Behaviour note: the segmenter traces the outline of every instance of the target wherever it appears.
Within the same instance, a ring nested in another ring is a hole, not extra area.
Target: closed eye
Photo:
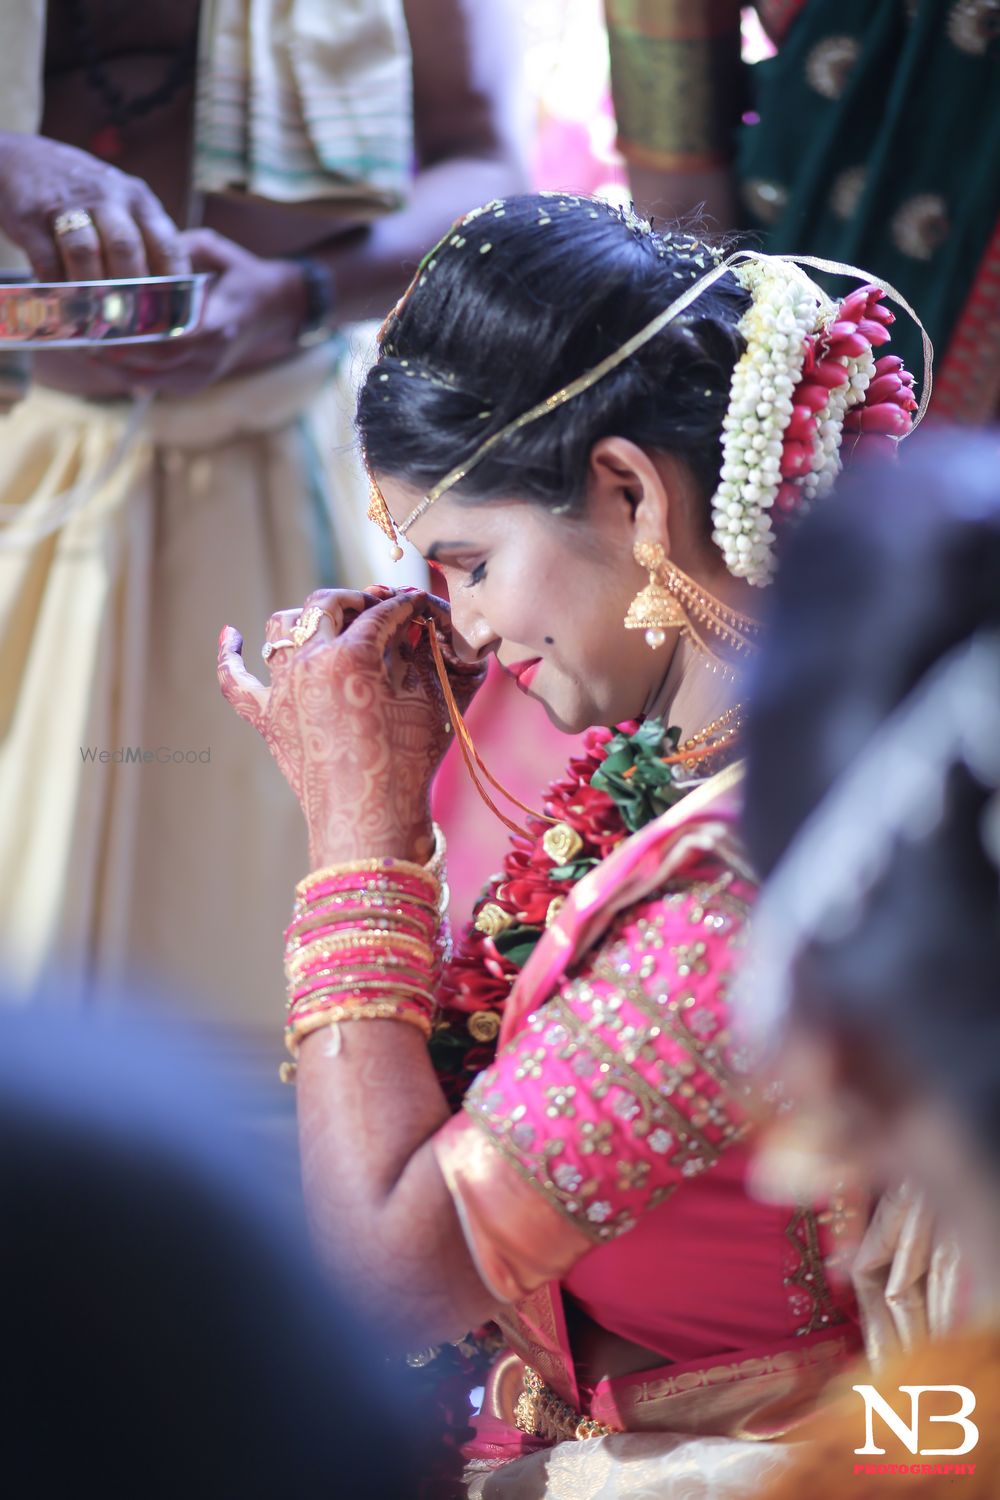
[[[485,563],[480,563],[470,572],[468,580],[463,587],[473,587],[480,583],[485,579],[486,573],[486,567]]]

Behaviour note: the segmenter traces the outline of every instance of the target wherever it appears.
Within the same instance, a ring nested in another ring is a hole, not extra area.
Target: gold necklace
[[[734,746],[741,736],[745,721],[745,709],[743,703],[737,703],[677,747],[676,756],[683,769],[690,772],[704,767],[714,761],[718,755]]]

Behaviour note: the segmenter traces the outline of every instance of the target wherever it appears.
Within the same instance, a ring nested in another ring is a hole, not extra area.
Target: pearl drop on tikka
[[[666,631],[658,629],[647,629],[645,633],[645,643],[652,649],[656,649],[663,646],[666,640]]]

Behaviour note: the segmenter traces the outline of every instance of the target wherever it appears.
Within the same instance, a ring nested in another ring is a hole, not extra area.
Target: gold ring
[[[303,613],[298,621],[291,631],[291,640],[296,647],[300,647],[308,641],[316,633],[321,619],[325,611],[313,605]]]
[[[290,647],[295,643],[290,639],[284,638],[276,641],[267,641],[262,648],[261,654],[265,663],[269,662],[270,658],[278,649]]]
[[[94,222],[89,212],[83,209],[72,209],[59,213],[54,219],[52,228],[55,236],[63,236],[85,228],[92,227]]]

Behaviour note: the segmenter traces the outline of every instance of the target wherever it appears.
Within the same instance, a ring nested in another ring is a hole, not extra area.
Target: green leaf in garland
[[[493,940],[498,951],[510,962],[519,968],[523,967],[543,934],[543,928],[527,925],[515,924]]]
[[[571,881],[575,883],[585,874],[599,864],[601,860],[589,856],[564,865],[553,868],[550,872],[551,878],[555,881]]]
[[[591,785],[607,794],[615,804],[629,833],[635,833],[669,808],[681,795],[674,783],[674,767],[663,764],[663,756],[675,750],[679,740],[679,730],[665,729],[662,720],[647,720],[631,735],[617,734],[608,744],[606,757],[591,777]]]

